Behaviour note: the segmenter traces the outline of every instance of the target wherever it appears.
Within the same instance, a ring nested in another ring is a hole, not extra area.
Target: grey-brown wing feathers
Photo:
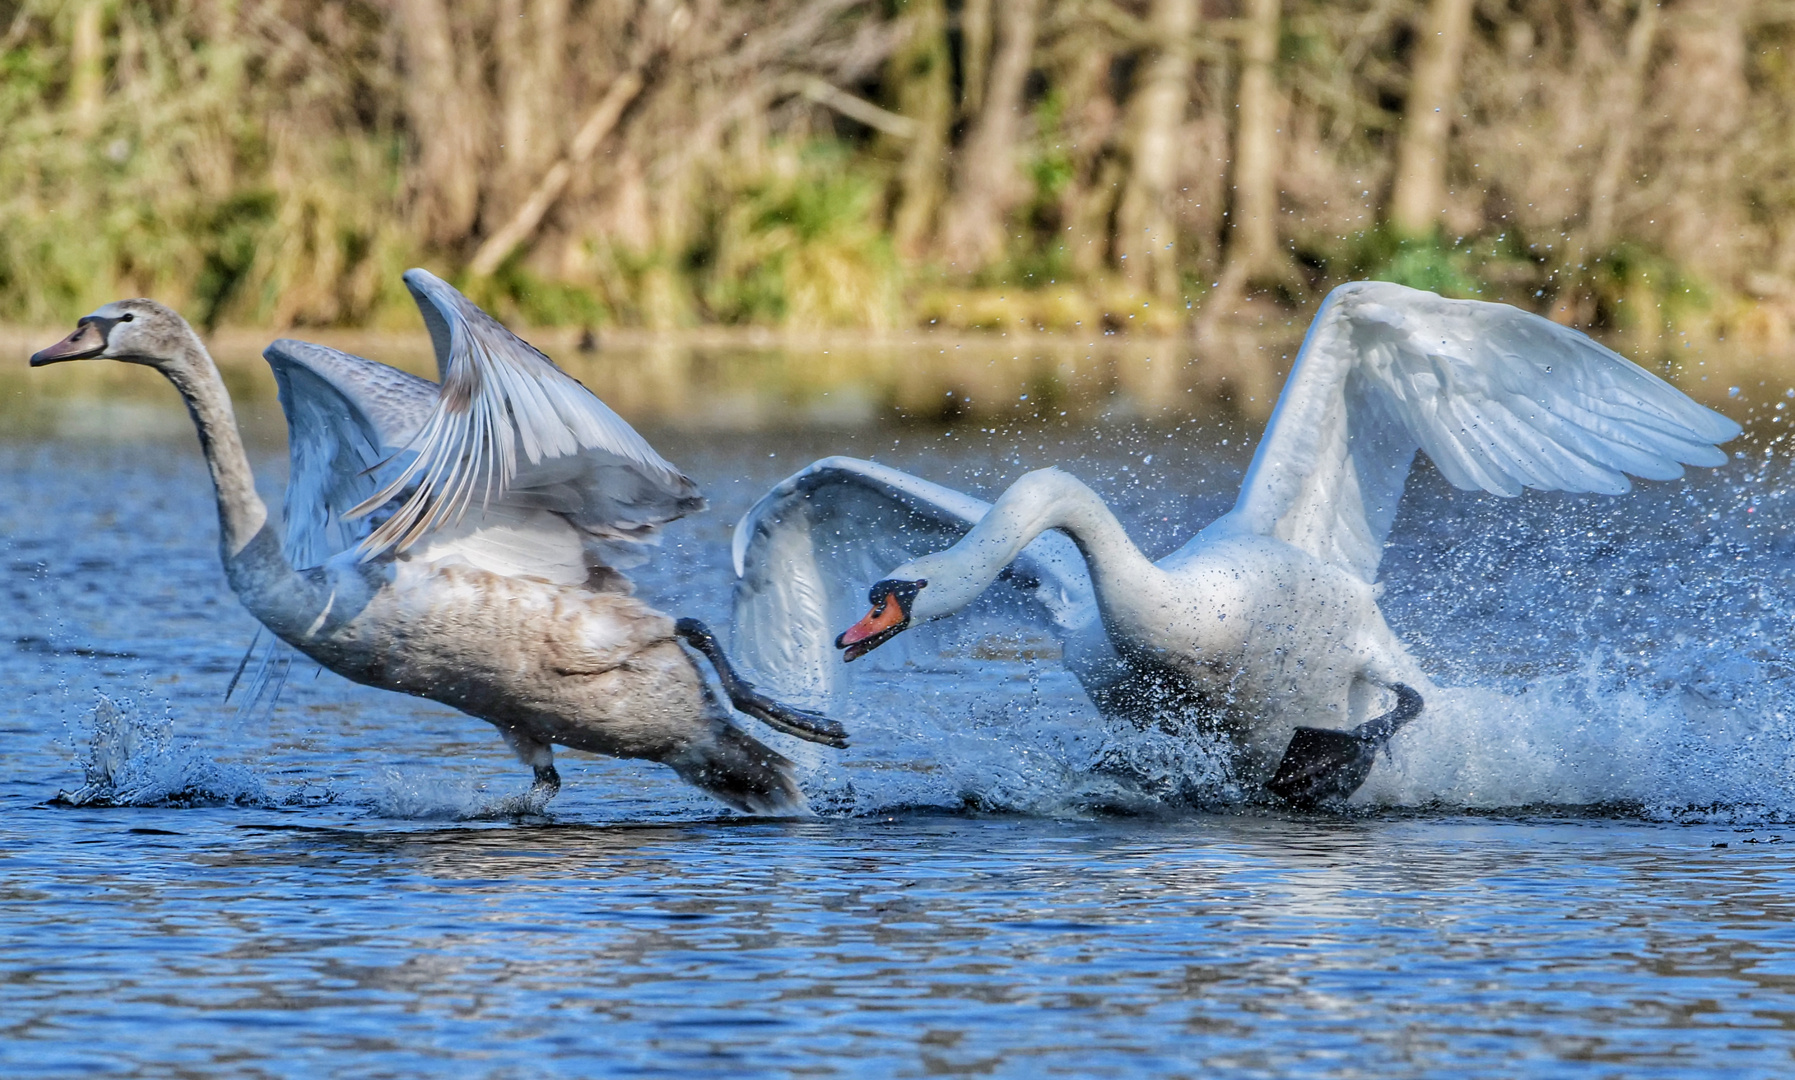
[[[408,447],[415,454],[406,467],[353,511],[364,514],[411,487],[401,506],[361,542],[364,558],[407,548],[432,531],[495,503],[551,509],[592,539],[630,543],[653,542],[658,527],[704,505],[693,482],[659,455],[632,427],[571,376],[441,280],[419,269],[404,275],[430,328],[444,379],[436,403]]]

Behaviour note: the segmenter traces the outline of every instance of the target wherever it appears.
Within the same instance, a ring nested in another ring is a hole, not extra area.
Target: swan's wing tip
[[[520,505],[538,505],[542,491],[557,491],[558,511],[583,532],[600,539],[644,540],[659,526],[704,507],[697,483],[660,455],[639,433],[576,379],[441,278],[419,267],[402,275],[430,332],[442,375],[439,399],[411,447],[418,452],[410,467],[384,487],[372,506],[396,495],[415,479],[418,485],[397,513],[370,538],[381,549],[406,547],[476,507],[503,502],[515,492]]]
[[[812,462],[778,482],[751,505],[737,521],[731,536],[731,555],[733,568],[738,581],[747,577],[748,560],[757,530],[777,508],[803,495],[816,479],[837,470],[849,473],[870,476],[885,472],[896,472],[871,462],[843,455],[833,455]]]
[[[1740,434],[1739,425],[1578,331],[1510,305],[1474,299],[1451,299],[1389,281],[1338,285],[1318,313],[1243,484],[1237,508],[1241,522],[1260,533],[1282,537],[1325,559],[1373,576],[1415,449],[1422,449],[1455,487],[1512,496],[1527,488],[1619,494],[1632,487],[1627,475],[1663,479],[1680,475],[1676,463],[1711,466],[1727,459],[1716,445]]]

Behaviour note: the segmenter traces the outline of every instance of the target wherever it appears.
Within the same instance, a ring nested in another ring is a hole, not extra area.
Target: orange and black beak
[[[910,625],[910,611],[917,593],[928,584],[926,580],[904,581],[888,579],[877,583],[868,591],[873,610],[837,638],[835,644],[838,649],[844,650],[844,662],[856,659],[894,637]]]
[[[58,362],[91,358],[99,355],[106,349],[107,335],[114,320],[88,315],[80,320],[77,329],[66,338],[33,354],[29,361],[30,366],[37,367]]]

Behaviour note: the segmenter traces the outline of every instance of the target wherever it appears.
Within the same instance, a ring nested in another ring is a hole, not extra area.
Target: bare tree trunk
[[[533,36],[533,44],[536,61],[530,75],[528,98],[546,110],[553,110],[556,98],[564,89],[567,26],[570,0],[532,0],[528,8]]]
[[[1623,70],[1611,90],[1610,101],[1612,113],[1608,123],[1607,138],[1591,189],[1586,246],[1590,251],[1601,252],[1612,240],[1616,201],[1631,152],[1638,121],[1639,108],[1646,72],[1658,25],[1658,0],[1641,0],[1629,31]]]
[[[576,170],[586,165],[618,123],[625,111],[646,86],[641,63],[618,77],[585,120],[564,157],[554,163],[507,222],[492,233],[476,252],[469,264],[470,271],[477,276],[489,275],[497,269],[516,247],[532,235],[544,217],[564,193]]]
[[[449,10],[444,0],[399,0],[400,25],[406,57],[407,115],[419,148],[416,184],[417,212],[422,233],[429,243],[447,247],[463,242],[472,229],[478,209],[481,135],[486,123],[481,104],[464,84],[451,31]]]
[[[1663,107],[1673,123],[1675,192],[1666,208],[1670,226],[1667,242],[1678,258],[1718,282],[1742,273],[1740,236],[1746,227],[1744,197],[1737,179],[1740,129],[1744,123],[1748,99],[1746,21],[1750,8],[1728,0],[1690,0],[1677,6],[1675,26],[1669,36],[1672,54],[1664,70]]]
[[[91,135],[97,125],[103,101],[104,85],[104,49],[102,34],[103,3],[99,0],[85,0],[76,10],[70,45],[70,81],[68,93],[73,127],[76,133],[83,136]]]
[[[906,17],[912,23],[907,46],[893,57],[887,71],[896,83],[895,101],[898,113],[916,122],[915,135],[907,143],[899,175],[899,195],[892,222],[893,243],[904,258],[920,257],[931,232],[943,194],[945,156],[953,115],[950,60],[946,35],[946,13],[942,0],[909,0]]]
[[[1281,0],[1248,0],[1241,49],[1242,66],[1239,81],[1233,167],[1233,195],[1225,266],[1217,286],[1206,303],[1198,334],[1206,336],[1251,280],[1288,277],[1288,266],[1277,240],[1279,197],[1277,185],[1278,131],[1281,109],[1273,74],[1281,19]]]
[[[943,256],[963,272],[973,272],[1001,254],[1005,216],[1017,201],[1018,187],[1014,160],[1021,123],[1020,112],[1025,81],[1031,66],[1038,23],[1039,0],[1008,0],[999,6],[999,41],[982,107],[961,150],[953,195],[946,209],[941,240]]]
[[[1060,231],[1071,269],[1079,278],[1103,274],[1110,263],[1111,225],[1122,177],[1120,163],[1108,149],[1115,138],[1120,110],[1112,94],[1109,77],[1113,61],[1111,38],[1096,29],[1075,30],[1063,46],[1070,59],[1055,81],[1068,105],[1059,137],[1068,143],[1072,176],[1060,195],[1058,211]]]
[[[974,118],[981,110],[989,65],[992,36],[992,23],[991,0],[964,0],[960,16],[961,36],[961,66],[962,82],[961,115]]]
[[[1438,228],[1445,201],[1445,173],[1447,142],[1451,129],[1464,50],[1468,37],[1473,0],[1433,0],[1424,29],[1404,110],[1404,126],[1399,146],[1389,222],[1399,235],[1428,236]]]
[[[1200,13],[1197,0],[1153,0],[1148,25],[1157,44],[1140,85],[1129,102],[1130,168],[1117,215],[1116,253],[1125,280],[1162,298],[1176,293],[1178,284],[1174,226],[1168,205],[1179,161],[1178,132],[1190,100],[1191,42]]]
[[[527,97],[533,58],[529,54],[530,37],[523,10],[524,0],[493,0],[494,16],[492,38],[497,70],[497,92],[498,131],[504,175],[499,186],[507,189],[524,168],[530,154],[532,139],[532,103]]]
[[[503,166],[500,178],[489,194],[495,205],[489,210],[505,216],[515,212],[532,185],[562,148],[562,109],[555,98],[562,89],[568,0],[496,0],[493,39],[498,71],[500,127]]]

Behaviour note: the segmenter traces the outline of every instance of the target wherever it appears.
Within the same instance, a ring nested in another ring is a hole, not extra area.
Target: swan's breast
[[[1382,677],[1412,665],[1379,612],[1374,586],[1277,538],[1232,532],[1205,536],[1158,564],[1156,578],[1117,595],[1103,596],[1105,624],[1122,664],[1094,664],[1080,674],[1101,704],[1128,709],[1133,685],[1160,688],[1140,698],[1151,710],[1165,707],[1165,687],[1181,684],[1188,703],[1208,717],[1221,717],[1254,768],[1272,766],[1297,724],[1336,728],[1364,719],[1354,690],[1370,672]]]

